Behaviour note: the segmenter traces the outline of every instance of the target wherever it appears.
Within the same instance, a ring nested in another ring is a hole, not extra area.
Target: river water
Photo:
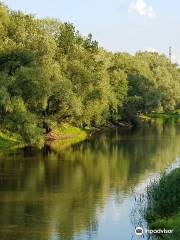
[[[78,240],[124,240],[139,239],[134,234],[135,225],[132,219],[132,210],[134,206],[135,195],[144,190],[148,182],[170,166],[180,158],[180,125],[159,121],[133,130],[111,130],[99,133],[84,142],[68,147],[63,143],[54,143],[51,147],[47,147],[42,150],[27,148],[0,153],[0,240],[69,240],[73,239]],[[144,239],[148,239],[145,235]]]

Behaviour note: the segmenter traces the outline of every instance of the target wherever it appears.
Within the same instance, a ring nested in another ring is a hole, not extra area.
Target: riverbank
[[[113,129],[119,127],[128,128],[132,126],[130,125],[125,123],[121,123],[117,124],[107,123],[100,127],[91,127],[79,128],[67,123],[63,123],[63,124],[58,125],[55,127],[48,133],[44,135],[44,141],[45,145],[48,145],[57,150],[57,148],[61,149],[76,143],[81,142],[83,141],[97,132],[106,129]],[[25,146],[25,143],[21,140],[20,136],[11,133],[7,131],[0,131],[0,151],[7,150],[5,149],[17,148],[23,146]]]
[[[163,236],[163,239],[169,239],[176,240],[180,239],[180,188],[179,190],[180,182],[180,168],[179,168],[172,171],[171,173],[161,176],[160,180],[153,183],[147,188],[147,208],[145,213],[145,217],[149,225],[149,229],[170,229],[174,230],[173,235],[169,236]]]
[[[0,151],[7,150],[20,147],[20,146],[24,146],[24,144],[18,135],[10,133],[11,132],[5,131],[0,131]]]
[[[77,127],[75,127],[71,125],[66,123],[67,124],[62,124],[52,129],[52,131],[45,135],[45,141],[63,140],[77,138],[87,138],[88,134],[90,131],[90,129],[81,129]]]
[[[167,119],[173,118],[175,119],[179,119],[180,117],[180,109],[178,109],[173,112],[165,113],[167,112],[154,112],[144,115],[145,118],[150,119],[156,118]]]
[[[49,144],[52,142],[60,142],[58,141],[65,143],[66,141],[66,145],[68,145],[82,141],[86,139],[91,131],[94,131],[90,129],[81,129],[73,126],[69,124],[61,124],[61,125],[55,128],[49,133],[44,135],[44,142]],[[19,136],[8,131],[0,131],[0,151],[3,151],[20,147],[25,146],[25,144]]]
[[[44,143],[52,146],[56,145],[57,146],[65,144],[66,146],[77,143],[83,141],[93,134],[98,131],[101,131],[108,128],[110,129],[121,128],[131,128],[134,126],[133,125],[127,122],[118,122],[114,123],[108,122],[102,126],[98,127],[91,127],[79,128],[67,123],[64,123],[57,126],[52,129],[52,131],[47,134],[44,135]],[[20,137],[16,134],[10,133],[9,131],[3,130],[4,131],[0,131],[0,151],[7,150],[5,149],[17,148],[23,146],[25,146],[25,144]],[[177,112],[171,113],[157,113],[159,112],[144,115],[142,114],[138,116],[138,121],[143,122],[150,121],[154,119],[176,119],[176,121],[180,121],[180,110],[175,111]],[[58,143],[60,140],[61,144]]]
[[[68,147],[72,145],[83,141],[88,138],[89,135],[91,131],[90,129],[81,129],[77,127],[75,127],[69,124],[61,124],[61,125],[56,127],[49,133],[45,135],[45,144],[51,148],[51,150],[53,150],[57,152],[64,150]]]

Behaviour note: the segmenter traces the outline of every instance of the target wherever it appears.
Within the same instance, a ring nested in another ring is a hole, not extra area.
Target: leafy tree
[[[136,117],[139,113],[145,113],[158,110],[169,111],[174,111],[180,104],[180,71],[177,65],[172,63],[163,55],[157,53],[139,52],[133,56],[127,53],[110,53],[100,47],[97,41],[93,39],[92,34],[90,34],[86,37],[82,36],[71,23],[63,23],[55,19],[37,19],[32,15],[23,13],[19,11],[11,11],[0,2],[0,127],[19,134],[25,142],[34,144],[38,142],[42,143],[44,138],[43,134],[51,131],[53,127],[63,122],[67,122],[81,127],[102,125],[107,121],[119,121],[124,120],[133,122]]]

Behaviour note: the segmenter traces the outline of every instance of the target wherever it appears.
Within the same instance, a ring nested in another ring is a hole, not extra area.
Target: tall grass
[[[155,181],[147,187],[147,207],[145,213],[145,217],[151,228],[156,229],[163,228],[174,229],[174,233],[172,236],[168,236],[164,237],[165,239],[169,239],[168,237],[171,239],[175,240],[175,239],[179,240],[180,238],[180,168],[178,168],[167,174],[163,174],[160,178],[159,181]]]

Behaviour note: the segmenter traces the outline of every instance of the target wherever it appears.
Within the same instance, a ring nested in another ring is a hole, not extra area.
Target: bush
[[[180,168],[177,169],[172,171],[171,173],[162,175],[159,181],[154,182],[153,184],[148,187],[147,192],[147,208],[146,217],[148,220],[152,220],[158,218],[168,217],[171,216],[176,213],[180,210],[180,193],[179,189],[180,183]]]

